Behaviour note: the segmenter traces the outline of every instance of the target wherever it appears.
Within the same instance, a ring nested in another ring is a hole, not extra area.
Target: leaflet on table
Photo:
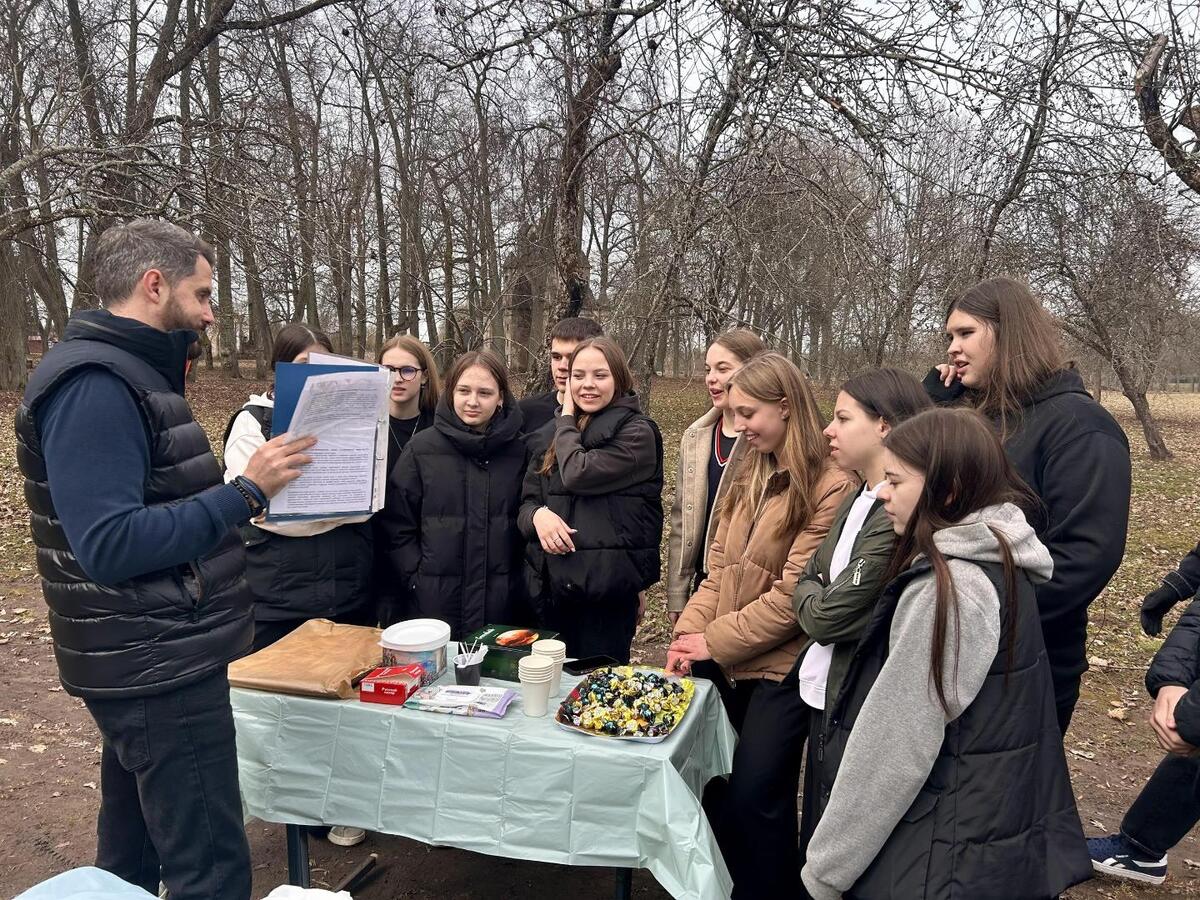
[[[517,694],[511,689],[489,686],[430,685],[421,689],[404,703],[405,707],[452,715],[482,717],[497,719],[503,717],[510,703]]]
[[[390,371],[374,366],[279,363],[276,367],[273,435],[316,436],[319,442],[308,452],[313,461],[304,468],[301,475],[270,500],[267,521],[289,521],[370,514],[383,507],[386,476],[388,398],[393,377]]]

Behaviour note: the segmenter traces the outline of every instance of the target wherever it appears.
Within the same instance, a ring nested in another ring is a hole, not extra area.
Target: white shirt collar
[[[878,499],[878,492],[886,483],[886,478],[875,486],[864,488],[862,495],[863,497],[871,499],[873,501]]]

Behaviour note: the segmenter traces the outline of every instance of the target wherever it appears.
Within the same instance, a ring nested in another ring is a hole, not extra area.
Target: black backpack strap
[[[249,412],[259,424],[265,440],[271,440],[273,409],[256,405],[248,405],[235,412],[228,422],[221,442],[222,454],[231,434],[235,421],[242,412]]]

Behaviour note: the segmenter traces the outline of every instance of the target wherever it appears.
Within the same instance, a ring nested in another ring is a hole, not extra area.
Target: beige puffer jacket
[[[706,517],[709,461],[712,453],[714,429],[720,426],[721,411],[711,409],[686,429],[681,439],[674,500],[670,513],[666,574],[667,610],[678,612],[683,609],[691,595],[697,570],[708,571],[707,555],[715,536],[717,524],[714,517]],[[738,436],[716,492],[715,504],[720,502],[731,482],[732,473],[747,451],[746,443]]]
[[[797,533],[781,533],[786,508],[784,492],[790,477],[786,471],[775,474],[753,510],[743,505],[721,519],[709,556],[710,573],[685,608],[674,629],[675,635],[704,632],[712,657],[730,678],[761,678],[780,682],[789,672],[806,642],[792,609],[792,595],[807,562],[827,534],[841,503],[859,487],[856,479],[827,460],[825,472],[818,483],[813,516]]]

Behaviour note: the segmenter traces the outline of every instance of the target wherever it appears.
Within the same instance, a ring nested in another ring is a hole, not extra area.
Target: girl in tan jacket
[[[730,717],[740,734],[727,791],[705,797],[733,881],[735,898],[800,896],[796,809],[801,754],[796,749],[807,737],[809,718],[799,692],[793,665],[805,642],[792,609],[792,595],[806,563],[827,534],[839,506],[858,486],[853,476],[838,468],[830,459],[817,406],[803,374],[781,354],[770,352],[752,358],[734,376],[728,386],[735,427],[749,449],[718,509],[719,524],[709,555],[709,574],[687,604],[675,627],[675,638],[668,653],[667,669],[686,673],[694,662],[713,659],[731,684],[723,694]]]
[[[681,438],[674,501],[671,509],[666,572],[667,614],[670,625],[674,625],[689,598],[708,573],[707,555],[716,531],[716,518],[711,513],[731,481],[729,475],[745,452],[744,443],[738,443],[726,385],[747,360],[767,349],[760,337],[747,329],[734,329],[719,335],[708,348],[705,358],[705,386],[713,407],[688,427]]]

